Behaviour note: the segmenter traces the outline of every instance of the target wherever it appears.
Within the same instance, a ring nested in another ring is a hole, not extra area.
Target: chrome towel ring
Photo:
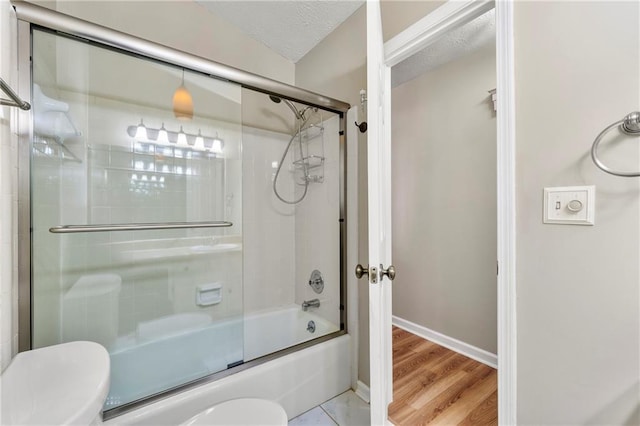
[[[596,166],[605,172],[616,176],[625,177],[640,177],[640,171],[636,172],[627,172],[615,171],[603,164],[601,160],[597,156],[597,149],[604,135],[614,128],[619,127],[624,134],[631,136],[640,136],[640,112],[635,111],[628,114],[623,119],[612,124],[603,130],[595,139],[591,149],[591,157]]]

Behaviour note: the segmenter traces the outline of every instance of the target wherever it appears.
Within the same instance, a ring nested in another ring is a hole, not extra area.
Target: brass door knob
[[[368,276],[369,272],[368,265],[365,269],[361,264],[358,264],[355,269],[355,277],[359,279],[366,275]]]
[[[380,267],[380,275],[381,279],[386,275],[389,279],[389,280],[393,281],[395,279],[396,273],[395,269],[393,265],[391,265],[386,269],[385,270],[381,264]]]

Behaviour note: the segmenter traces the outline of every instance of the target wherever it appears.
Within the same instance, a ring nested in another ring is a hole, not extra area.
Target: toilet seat
[[[278,426],[286,426],[288,421],[286,412],[280,405],[272,401],[254,398],[241,398],[227,401],[213,406],[193,417],[180,426],[201,426],[205,425],[214,426],[265,426],[269,425]]]

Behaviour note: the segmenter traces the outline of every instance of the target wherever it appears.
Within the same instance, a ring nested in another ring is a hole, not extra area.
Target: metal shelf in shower
[[[294,171],[303,171],[302,181],[317,183],[324,182],[325,151],[324,144],[324,126],[320,125],[312,125],[302,130],[300,148],[302,151],[299,159],[292,161]],[[310,174],[310,170],[315,170],[315,174]]]
[[[316,155],[309,155],[299,160],[293,161],[294,166],[300,168],[307,167],[307,169],[312,169],[320,167],[324,165],[325,157]]]

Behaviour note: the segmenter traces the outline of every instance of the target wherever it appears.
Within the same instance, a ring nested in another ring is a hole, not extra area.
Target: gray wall
[[[447,0],[381,0],[381,7],[383,38],[385,42],[392,38],[431,12],[444,4]]]
[[[640,5],[636,2],[516,2],[515,8],[517,191],[518,424],[639,424],[640,330],[640,179],[609,176],[595,168],[589,157],[589,150],[595,136],[606,126],[640,107],[640,35],[638,21]],[[543,186],[597,185],[595,227],[541,224]],[[607,161],[624,169],[640,169],[638,138],[621,138],[610,151],[605,149]]]
[[[350,17],[301,59],[296,65],[296,85],[323,94],[348,102],[352,105],[360,105],[359,91],[366,87],[366,9],[363,5]],[[368,287],[365,280],[361,280],[358,288],[359,300],[358,325],[359,347],[358,379],[369,384],[368,295]],[[367,238],[367,190],[361,190],[356,194],[347,194],[348,206],[354,206],[356,202],[359,213],[358,225],[360,262],[366,262],[368,249]],[[358,188],[367,188],[367,165],[366,134],[358,133]],[[356,265],[348,265],[350,270]],[[353,122],[346,125],[352,126]]]
[[[116,2],[103,0],[81,1],[61,0],[50,4],[44,1],[32,1],[70,15],[175,48],[287,83],[292,83],[294,76],[294,64],[247,35],[230,23],[207,10],[204,6],[192,1],[160,1],[162,0]]]
[[[495,44],[445,64],[393,89],[392,90],[392,172],[393,262],[399,272],[393,286],[393,315],[495,354],[497,350],[496,235],[496,118],[488,90],[495,88],[496,81]]]

